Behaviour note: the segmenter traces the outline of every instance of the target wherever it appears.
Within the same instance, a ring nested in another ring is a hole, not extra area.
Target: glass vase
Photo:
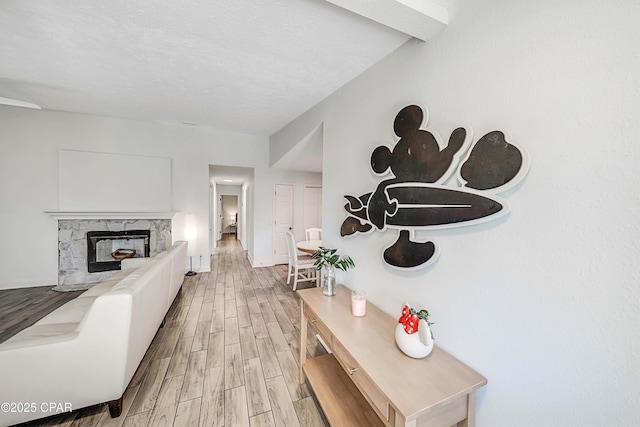
[[[322,271],[322,293],[326,296],[334,296],[336,293],[335,274],[335,270],[334,266],[330,265],[324,265]]]

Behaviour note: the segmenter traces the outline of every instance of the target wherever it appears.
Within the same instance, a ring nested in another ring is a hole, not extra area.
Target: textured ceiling
[[[198,0],[190,1],[160,0],[152,1],[2,0],[0,8],[0,96],[35,103],[43,108],[181,125],[187,122],[228,131],[269,136],[408,40],[408,36],[321,0]]]

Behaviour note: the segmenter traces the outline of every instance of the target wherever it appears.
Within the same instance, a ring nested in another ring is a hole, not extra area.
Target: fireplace
[[[87,243],[87,267],[89,273],[117,270],[121,270],[121,260],[125,258],[136,257],[150,257],[150,248],[149,243],[151,234],[150,230],[124,230],[122,231],[88,231],[86,235]]]
[[[119,260],[114,259],[111,253],[125,246],[114,247],[105,241],[103,250],[109,254],[107,261],[99,261],[97,266],[102,266],[104,262],[116,262],[111,266],[115,270],[106,271],[88,272],[90,252],[93,253],[93,262],[95,262],[95,245],[90,251],[91,243],[87,236],[88,232],[97,232],[99,236],[105,236],[112,239],[119,235],[140,235],[141,230],[145,236],[150,232],[148,256],[153,257],[170,247],[172,242],[170,219],[117,219],[85,219],[63,218],[58,220],[58,250],[59,254],[58,285],[70,285],[96,283],[107,280],[119,271]],[[146,249],[139,250],[133,246],[136,251],[136,257],[141,257],[147,255]]]

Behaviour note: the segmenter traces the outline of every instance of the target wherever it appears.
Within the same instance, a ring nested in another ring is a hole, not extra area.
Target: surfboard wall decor
[[[426,127],[426,108],[410,104],[399,111],[394,120],[394,132],[399,138],[394,147],[380,146],[374,149],[371,158],[371,170],[382,178],[375,190],[360,196],[345,195],[347,202],[344,207],[348,215],[342,224],[340,232],[343,237],[376,230],[384,232],[388,229],[398,230],[398,237],[394,244],[384,249],[383,258],[388,265],[405,270],[425,268],[436,261],[440,252],[438,244],[432,241],[418,242],[415,238],[415,231],[464,227],[495,220],[509,213],[510,207],[507,201],[496,195],[514,187],[526,176],[530,162],[526,150],[508,140],[503,131],[491,131],[473,143],[470,129],[459,127],[452,132],[446,146],[437,132]],[[443,184],[455,174],[459,186]]]

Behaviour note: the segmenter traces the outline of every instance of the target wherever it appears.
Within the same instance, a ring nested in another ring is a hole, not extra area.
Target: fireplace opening
[[[89,273],[116,270],[121,270],[121,260],[125,258],[130,258],[149,257],[150,251],[149,241],[150,239],[150,230],[127,230],[125,231],[91,231],[87,232],[87,265]]]

